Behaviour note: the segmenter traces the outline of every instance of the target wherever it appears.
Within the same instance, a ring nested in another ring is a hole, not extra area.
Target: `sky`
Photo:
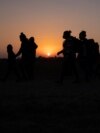
[[[64,31],[66,30],[70,30],[72,31],[72,35],[78,37],[80,31],[85,30],[87,33],[87,38],[92,38],[97,42],[100,44],[100,0],[0,0],[0,58],[4,58],[7,57],[7,53],[6,48],[9,43],[13,45],[13,49],[15,53],[17,53],[20,47],[21,42],[20,41],[19,36],[21,32],[24,32],[28,38],[32,36],[34,36],[36,44],[38,45],[37,52],[37,56],[46,56],[48,55],[55,56],[58,51],[62,49],[63,38],[62,37]]]

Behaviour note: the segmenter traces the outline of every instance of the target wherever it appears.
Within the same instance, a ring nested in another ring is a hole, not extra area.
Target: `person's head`
[[[64,31],[63,34],[63,38],[66,39],[70,37],[71,35],[71,31],[70,30],[68,31]]]
[[[19,38],[20,36],[20,41],[26,41],[26,39],[27,39],[25,34],[22,32],[21,31]]]
[[[82,40],[86,39],[86,31],[82,31],[79,33],[79,37],[81,41]]]
[[[35,41],[34,37],[30,37],[29,40],[29,42],[34,42]]]
[[[8,44],[7,47],[7,52],[11,52],[13,49],[12,45],[10,44]]]

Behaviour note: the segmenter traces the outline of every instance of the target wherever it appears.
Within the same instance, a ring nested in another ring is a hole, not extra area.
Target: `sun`
[[[47,54],[48,58],[51,54],[49,51]]]

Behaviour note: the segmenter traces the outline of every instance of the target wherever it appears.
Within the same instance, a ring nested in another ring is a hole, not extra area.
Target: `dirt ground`
[[[14,76],[10,77],[7,82],[0,82],[0,109],[1,113],[0,122],[0,130],[4,132],[8,132],[8,131],[16,133],[25,133],[23,132],[34,133],[52,133],[61,132],[65,133],[66,132],[71,133],[75,132],[86,133],[99,133],[100,131],[100,108],[99,110],[100,104],[100,79],[96,78],[97,79],[91,79],[91,81],[89,82],[82,81],[79,83],[74,83],[72,82],[73,78],[72,76],[65,78],[63,85],[56,83],[57,78],[58,79],[61,66],[61,61],[40,60],[36,62],[35,74],[35,78],[33,81],[21,82],[16,82]],[[2,76],[4,71],[7,65],[1,64],[1,78]]]

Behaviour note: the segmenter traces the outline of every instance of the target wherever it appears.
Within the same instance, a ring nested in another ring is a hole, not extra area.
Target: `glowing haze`
[[[16,53],[20,47],[20,43],[19,36],[20,32],[24,32],[27,36],[27,37],[34,36],[35,38],[35,42],[36,42],[38,46],[37,53],[38,56],[55,56],[57,52],[61,49],[62,49],[62,44],[63,40],[62,35],[64,30],[72,30],[72,35],[78,37],[79,32],[82,30],[86,30],[87,32],[87,37],[90,38],[94,38],[99,44],[100,42],[100,12],[100,0],[0,0],[0,58],[5,57],[7,56],[6,49],[7,44],[11,43],[12,44],[14,48],[14,52]]]

